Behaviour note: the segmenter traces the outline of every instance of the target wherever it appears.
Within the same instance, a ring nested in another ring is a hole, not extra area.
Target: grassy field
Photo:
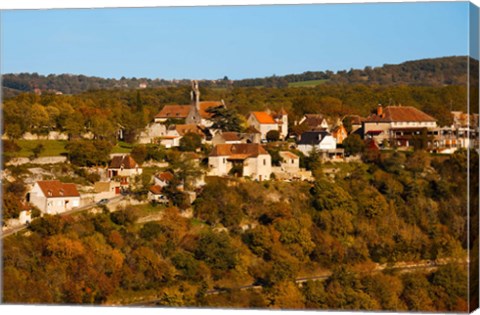
[[[323,80],[313,80],[309,81],[293,82],[288,84],[289,87],[314,87],[325,83],[329,80],[325,79],[321,79]]]
[[[43,152],[40,153],[39,157],[50,156],[58,156],[66,153],[65,146],[68,141],[62,140],[18,140],[17,143],[21,149],[15,156],[22,157],[28,157],[33,155],[32,149],[36,147],[37,145],[42,144],[44,148]]]
[[[113,148],[111,153],[130,153],[132,149],[133,145],[122,141],[119,141]]]

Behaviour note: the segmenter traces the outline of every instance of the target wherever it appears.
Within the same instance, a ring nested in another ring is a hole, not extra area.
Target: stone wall
[[[22,137],[23,140],[68,140],[68,135],[64,133],[62,133],[55,131],[50,131],[47,135],[43,135],[33,134],[29,132],[25,133]]]
[[[39,164],[43,165],[48,164],[54,164],[63,163],[67,162],[67,157],[63,156],[49,156],[45,157],[41,157],[31,160],[28,158],[23,157],[19,158],[14,158],[5,164],[7,165],[11,165],[16,166],[30,163],[31,164]]]

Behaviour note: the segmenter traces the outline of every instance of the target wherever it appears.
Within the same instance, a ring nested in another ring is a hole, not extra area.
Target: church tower
[[[191,98],[191,102],[194,107],[198,110],[200,109],[200,93],[198,85],[198,81],[194,80],[192,80],[192,85]]]
[[[192,80],[192,89],[190,93],[191,95],[191,108],[189,113],[186,119],[186,124],[196,124],[196,125],[200,124],[202,119],[200,115],[200,93],[198,85],[198,81],[194,80]]]

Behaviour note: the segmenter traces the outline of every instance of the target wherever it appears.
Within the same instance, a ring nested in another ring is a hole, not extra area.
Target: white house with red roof
[[[209,176],[224,176],[231,175],[241,177],[250,177],[255,180],[269,180],[272,172],[271,161],[271,155],[259,144],[248,144],[243,143],[239,144],[220,144],[216,145],[209,156],[208,164],[209,164]]]
[[[38,208],[42,213],[49,214],[59,214],[73,209],[80,206],[80,195],[74,183],[63,183],[58,180],[48,180],[46,181],[37,181],[34,185],[28,196],[29,202]]]
[[[114,156],[109,165],[108,170],[108,178],[117,177],[133,177],[137,175],[141,175],[143,170],[137,162],[129,155],[117,155],[119,156]]]
[[[172,180],[173,180],[174,176],[171,172],[165,171],[167,172],[162,172],[155,175],[154,178],[154,183],[156,186],[165,187],[169,185]]]
[[[169,201],[167,197],[163,192],[163,187],[158,185],[152,185],[151,187],[150,185],[149,191],[147,196],[148,200],[154,202],[164,204],[168,203],[168,201]]]
[[[272,114],[266,111],[260,112],[259,111],[250,113],[247,119],[247,125],[253,127],[260,132],[262,140],[265,140],[268,132],[272,130],[276,130],[279,131],[280,139],[285,139],[288,134],[288,114],[282,109],[278,114]]]

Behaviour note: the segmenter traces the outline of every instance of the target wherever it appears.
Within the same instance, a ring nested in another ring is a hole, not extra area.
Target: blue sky
[[[340,70],[399,63],[409,60],[468,54],[468,2],[436,2],[430,3],[351,4],[332,4],[265,6],[93,9],[23,10],[2,10],[2,73],[37,72],[41,74],[57,74],[66,73],[92,75],[106,78],[137,77],[176,79],[219,79],[226,75],[232,79],[278,75],[311,71]]]

